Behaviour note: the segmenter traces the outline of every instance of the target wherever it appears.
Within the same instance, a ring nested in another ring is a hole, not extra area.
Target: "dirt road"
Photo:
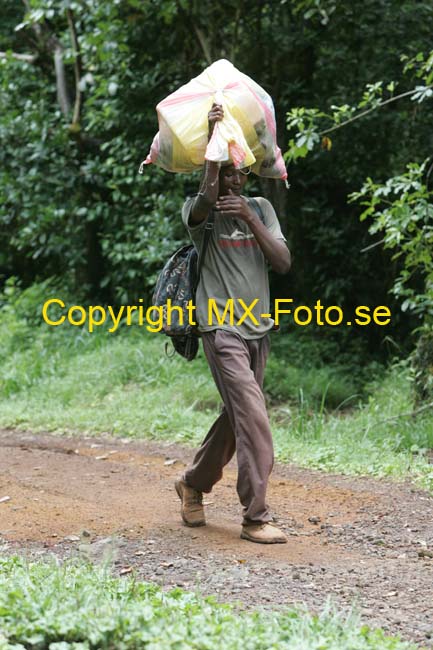
[[[268,497],[277,521],[290,537],[288,545],[264,546],[239,539],[241,512],[236,493],[236,468],[232,463],[211,495],[205,497],[208,526],[194,530],[181,525],[178,500],[172,484],[193,453],[183,447],[131,440],[58,437],[0,430],[0,546],[2,553],[25,553],[35,558],[50,553],[63,557],[80,554],[97,561],[106,556],[112,557],[116,573],[135,573],[140,579],[154,581],[168,588],[176,586],[215,595],[222,601],[240,601],[245,607],[279,607],[304,602],[311,610],[318,610],[329,597],[346,612],[355,601],[364,622],[423,644],[433,644],[433,497],[411,486],[370,479],[334,476],[278,464],[273,473]]]

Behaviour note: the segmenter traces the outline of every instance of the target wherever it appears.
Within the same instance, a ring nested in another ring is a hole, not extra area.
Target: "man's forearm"
[[[260,247],[265,257],[275,272],[282,274],[286,273],[290,270],[291,264],[291,257],[290,252],[283,240],[277,240],[269,231],[256,215],[253,215],[251,220],[247,221],[248,225]]]
[[[220,164],[212,161],[206,161],[201,181],[198,195],[195,201],[191,212],[191,216],[190,220],[192,224],[198,224],[207,218],[209,211],[213,206],[218,198],[219,186],[219,174]]]

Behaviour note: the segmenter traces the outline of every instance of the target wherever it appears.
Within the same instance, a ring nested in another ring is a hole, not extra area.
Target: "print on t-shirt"
[[[245,233],[240,230],[237,227],[230,235],[222,233],[219,234],[219,238],[218,240],[219,246],[223,248],[234,247],[257,246],[258,244],[253,234],[251,233]]]

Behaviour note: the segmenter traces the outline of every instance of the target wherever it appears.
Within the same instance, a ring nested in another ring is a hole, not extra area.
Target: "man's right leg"
[[[220,415],[212,426],[203,442],[194,459],[191,468],[185,472],[184,479],[189,486],[200,492],[210,492],[215,484],[222,478],[224,466],[230,461],[235,451],[235,437],[225,406]]]
[[[189,526],[200,526],[206,524],[202,499],[202,493],[211,491],[214,484],[222,478],[224,466],[230,461],[235,451],[235,436],[225,406],[220,415],[210,429],[200,448],[194,458],[191,468],[185,472],[184,476],[174,484],[182,504],[181,513],[184,523]]]

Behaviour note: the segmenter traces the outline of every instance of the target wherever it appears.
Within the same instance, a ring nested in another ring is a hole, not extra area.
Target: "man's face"
[[[247,180],[247,175],[234,167],[234,164],[221,168],[219,178],[219,196],[228,195],[230,189],[237,197],[241,194]]]

